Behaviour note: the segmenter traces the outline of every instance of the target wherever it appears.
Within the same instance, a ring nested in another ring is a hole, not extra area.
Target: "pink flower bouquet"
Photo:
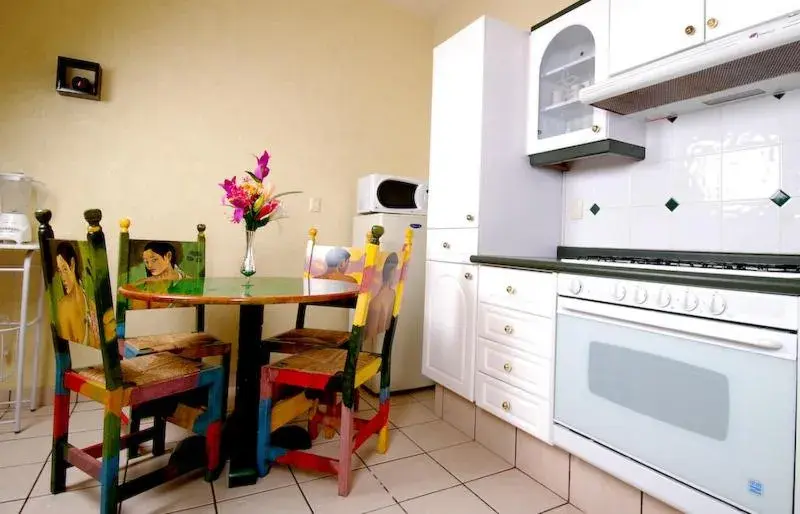
[[[291,191],[278,194],[274,194],[274,186],[267,180],[270,170],[268,166],[270,155],[265,150],[262,155],[257,158],[257,164],[253,172],[247,171],[247,175],[237,184],[237,177],[226,179],[220,185],[225,192],[222,202],[225,206],[233,208],[232,221],[236,223],[245,222],[246,230],[253,231],[285,216],[282,211],[282,203],[280,198],[287,195],[300,193],[300,191]]]

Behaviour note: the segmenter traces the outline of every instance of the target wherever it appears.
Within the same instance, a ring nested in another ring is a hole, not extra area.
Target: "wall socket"
[[[321,212],[321,198],[317,198],[313,197],[309,199],[309,212],[314,212],[316,213]]]

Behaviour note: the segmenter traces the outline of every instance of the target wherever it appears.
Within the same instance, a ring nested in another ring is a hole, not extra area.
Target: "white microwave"
[[[358,214],[373,213],[418,214],[427,214],[428,188],[427,182],[416,179],[377,174],[371,174],[358,179],[357,206]]]

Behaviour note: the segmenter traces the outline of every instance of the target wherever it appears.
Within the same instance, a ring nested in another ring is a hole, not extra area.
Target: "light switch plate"
[[[321,198],[313,198],[313,197],[309,199],[309,212],[317,212],[315,213],[321,212]]]

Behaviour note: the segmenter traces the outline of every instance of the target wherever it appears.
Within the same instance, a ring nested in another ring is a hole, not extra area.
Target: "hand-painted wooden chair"
[[[400,258],[395,253],[379,255],[379,241],[384,228],[377,226],[372,228],[372,235],[366,249],[364,269],[352,328],[346,349],[325,348],[308,350],[263,367],[262,372],[257,464],[261,475],[265,476],[271,463],[281,463],[338,475],[340,495],[345,496],[349,493],[352,455],[371,435],[378,433],[378,451],[384,453],[388,448],[388,432],[390,365],[393,336],[402,301],[404,283],[411,254],[412,230],[408,228]],[[307,388],[307,394],[314,394],[310,390],[341,393],[341,404],[328,404],[324,414],[316,408],[308,429],[318,423],[340,430],[340,458],[334,459],[296,450],[289,450],[271,445],[271,431],[274,426],[273,394],[275,386],[282,384]],[[378,412],[369,420],[354,419],[355,401],[359,386],[379,372],[381,377],[380,402]],[[365,337],[374,337],[377,332],[385,332],[381,354],[360,351]]]
[[[168,280],[177,280],[183,278],[203,278],[205,274],[206,227],[202,224],[197,225],[197,241],[175,241],[136,239],[130,237],[130,218],[124,218],[119,221],[120,233],[118,269],[118,286],[135,282],[149,282],[155,289],[165,286]],[[170,352],[185,358],[197,360],[209,357],[221,356],[226,385],[229,381],[231,345],[217,340],[214,336],[204,333],[205,323],[204,305],[195,306],[196,332],[172,333],[126,338],[126,315],[129,310],[168,308],[173,306],[168,304],[155,304],[132,300],[117,294],[117,335],[123,357],[128,358],[162,352]],[[131,414],[131,431],[138,431],[142,415],[134,409]],[[227,384],[223,396],[223,419],[227,409]],[[128,457],[136,457],[137,449],[132,447]]]
[[[324,245],[317,244],[317,228],[311,228],[308,233],[309,237],[304,260],[304,278],[318,278],[349,281],[359,283],[362,275],[364,252],[362,248]],[[348,342],[350,331],[305,328],[306,304],[300,304],[298,308],[295,328],[268,338],[262,342],[272,351],[280,353],[293,354],[309,349],[324,347],[329,348],[339,348]],[[334,302],[322,305],[330,307],[353,308],[352,302]]]
[[[66,470],[73,465],[101,482],[101,514],[116,513],[119,502],[196,468],[190,461],[174,458],[167,466],[120,485],[118,481],[120,451],[153,439],[155,454],[164,453],[163,440],[159,441],[156,426],[122,436],[123,408],[128,406],[153,410],[159,420],[165,417],[205,437],[205,460],[206,479],[210,481],[217,477],[221,469],[219,458],[224,371],[222,367],[182,358],[170,353],[157,353],[121,360],[119,352],[105,240],[100,224],[101,212],[95,209],[84,212],[88,226],[87,241],[57,240],[49,223],[53,214],[47,210],[37,211],[42,267],[50,308],[50,316],[56,364],[51,491],[54,495],[66,490]],[[104,405],[103,443],[81,449],[68,443],[71,390]],[[71,367],[70,342],[86,345],[98,350],[102,358],[102,365],[78,369]],[[188,416],[183,399],[195,400],[199,393],[208,399]]]

